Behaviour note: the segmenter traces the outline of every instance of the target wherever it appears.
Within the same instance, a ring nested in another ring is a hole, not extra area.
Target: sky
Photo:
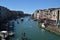
[[[11,10],[22,11],[25,13],[27,13],[32,14],[35,10],[40,9],[45,9],[52,8],[56,8],[60,7],[60,0],[0,0],[0,6],[2,6],[6,7]]]

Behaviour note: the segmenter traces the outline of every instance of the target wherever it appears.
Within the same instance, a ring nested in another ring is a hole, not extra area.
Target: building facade
[[[48,8],[50,9],[40,10],[36,10],[34,13],[35,20],[36,19],[44,19],[44,18],[52,20],[60,20],[60,8]]]

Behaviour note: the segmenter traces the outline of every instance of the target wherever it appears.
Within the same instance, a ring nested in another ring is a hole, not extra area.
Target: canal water
[[[14,37],[10,38],[10,40],[22,40],[22,33],[24,33],[25,31],[27,40],[60,40],[60,36],[54,34],[43,29],[39,27],[38,22],[34,21],[31,19],[29,21],[29,17],[24,17],[24,21],[21,21],[19,17],[16,21],[13,20],[11,21],[14,21],[15,26],[14,29],[14,33],[15,33]]]

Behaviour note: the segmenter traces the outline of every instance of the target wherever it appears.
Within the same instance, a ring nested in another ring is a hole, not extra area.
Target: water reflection
[[[19,24],[19,21],[17,19],[17,24]]]
[[[60,40],[60,37],[54,35],[48,32],[43,29],[41,29],[39,25],[41,24],[37,22],[36,22],[31,19],[30,21],[27,16],[26,18],[25,16],[24,21],[22,21],[19,19],[16,21],[14,22],[17,22],[18,20],[19,24],[18,23],[15,23],[15,27],[16,25],[15,30],[15,32],[14,30],[15,34],[14,38],[11,38],[11,40],[23,40],[22,37],[23,36],[27,37],[28,40],[58,40],[56,39]],[[25,32],[25,33],[24,34],[24,32]]]
[[[45,30],[43,29],[40,30],[43,32],[45,32]]]

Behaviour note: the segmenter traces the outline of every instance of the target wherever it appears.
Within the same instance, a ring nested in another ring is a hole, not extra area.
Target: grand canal
[[[43,29],[39,27],[39,26],[38,22],[34,21],[31,19],[29,21],[29,17],[24,17],[24,21],[21,21],[19,17],[16,21],[13,20],[10,22],[14,21],[15,26],[14,29],[14,33],[15,33],[14,37],[10,38],[10,40],[22,40],[21,37],[22,37],[22,33],[25,32],[26,34],[27,39],[30,40],[60,40],[60,36],[54,34]]]

